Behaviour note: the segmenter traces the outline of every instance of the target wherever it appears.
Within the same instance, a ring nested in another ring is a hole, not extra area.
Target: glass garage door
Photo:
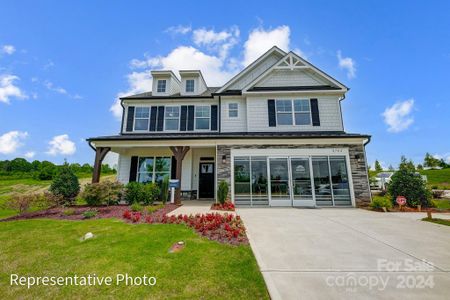
[[[234,157],[234,200],[236,205],[241,206],[352,206],[346,156],[275,157],[251,156]]]

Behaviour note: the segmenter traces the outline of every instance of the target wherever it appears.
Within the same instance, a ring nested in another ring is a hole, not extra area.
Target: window
[[[311,123],[311,118],[310,101],[307,99],[304,99],[300,100],[294,100],[294,107],[295,121],[295,125],[310,125]]]
[[[158,80],[157,83],[157,92],[160,93],[165,93],[166,91],[166,80]]]
[[[238,103],[229,103],[228,106],[228,114],[230,118],[234,118],[238,117]]]
[[[175,106],[166,106],[165,109],[165,130],[178,130],[179,128],[179,122],[180,112],[179,107]]]
[[[149,112],[150,108],[148,107],[136,107],[135,114],[134,126],[134,130],[148,130],[149,128]]]
[[[194,92],[194,88],[195,84],[193,79],[189,79],[187,80],[186,81],[186,92]]]
[[[171,163],[171,157],[139,157],[138,176],[138,182],[145,183],[151,182],[155,182],[159,184],[162,182],[165,177],[170,177]]]
[[[196,106],[195,109],[195,129],[197,129],[201,130],[206,129],[206,130],[210,128],[210,106]]]
[[[311,125],[311,118],[310,99],[300,99],[298,100],[276,100],[276,104],[277,122],[278,125]]]
[[[292,108],[292,101],[290,100],[277,100],[276,102],[277,120],[277,124],[280,125],[292,125],[293,123]]]

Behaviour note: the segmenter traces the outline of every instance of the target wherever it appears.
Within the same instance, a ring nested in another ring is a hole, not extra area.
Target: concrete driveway
[[[358,299],[448,299],[450,292],[450,227],[419,221],[426,214],[405,217],[400,214],[379,213],[358,209],[342,209],[246,208],[236,210],[246,225],[251,245],[269,290],[272,299],[347,299],[351,297]]]

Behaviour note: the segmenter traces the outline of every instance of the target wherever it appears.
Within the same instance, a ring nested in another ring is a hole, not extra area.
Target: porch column
[[[100,179],[100,177],[102,162],[106,155],[111,149],[112,148],[106,147],[97,147],[95,150],[96,153],[95,158],[93,174],[92,179],[92,183],[98,183]]]
[[[182,162],[185,156],[190,149],[190,147],[188,146],[171,146],[170,148],[176,160],[176,179],[179,180],[180,187],[175,191],[175,203],[180,205],[181,201],[181,187],[182,167]]]

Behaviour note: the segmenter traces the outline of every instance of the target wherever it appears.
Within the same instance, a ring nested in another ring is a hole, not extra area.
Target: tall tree
[[[381,165],[377,159],[375,162],[375,171],[379,172],[383,171],[383,167],[382,169]]]
[[[424,159],[424,166],[427,167],[433,168],[434,167],[438,167],[440,164],[440,160],[434,157],[429,153],[427,152]]]

